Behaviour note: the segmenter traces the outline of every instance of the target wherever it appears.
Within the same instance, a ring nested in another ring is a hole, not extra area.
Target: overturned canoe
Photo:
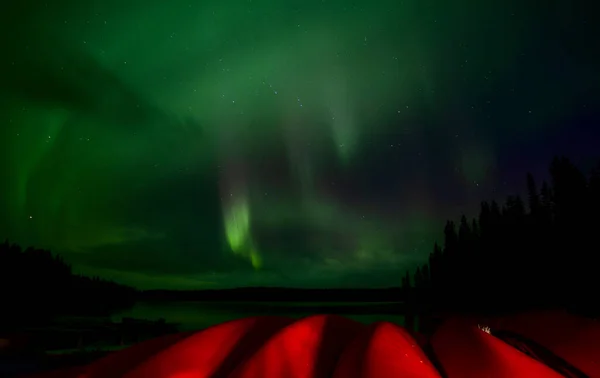
[[[439,373],[412,335],[403,328],[389,322],[377,322],[362,330],[358,336],[345,348],[339,360],[333,378],[387,378],[404,377],[441,378]]]
[[[438,328],[430,339],[417,342],[414,335],[403,328],[392,323],[382,322],[366,325],[338,316],[330,315],[316,315],[298,320],[282,317],[257,317],[241,319],[220,324],[201,331],[176,334],[147,341],[114,353],[81,368],[35,376],[39,378],[61,377],[66,378],[297,378],[388,378],[396,377],[417,378],[474,378],[485,377],[504,378],[537,377],[541,378],[578,377],[600,377],[597,369],[600,355],[594,325],[583,319],[558,316],[540,321],[547,333],[557,335],[552,337],[537,329],[535,316],[486,320],[491,329],[479,327],[475,319],[460,318],[448,319]],[[501,333],[511,332],[520,337],[534,339],[557,358],[548,359],[546,355],[534,354]],[[563,365],[549,362],[560,359],[559,355],[579,369],[565,369]]]

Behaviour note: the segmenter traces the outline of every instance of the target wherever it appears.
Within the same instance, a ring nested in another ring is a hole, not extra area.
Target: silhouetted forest
[[[435,245],[427,263],[402,279],[403,290],[387,289],[371,299],[388,300],[391,293],[395,293],[400,301],[406,299],[421,310],[446,311],[494,311],[536,307],[568,307],[579,312],[598,312],[599,305],[594,293],[600,286],[600,274],[596,259],[600,249],[596,233],[600,231],[600,167],[586,175],[565,158],[555,158],[550,165],[550,182],[537,183],[531,174],[527,175],[527,201],[518,196],[509,196],[503,204],[483,201],[478,217],[469,221],[464,215],[456,225],[453,221],[446,222],[443,245]],[[71,267],[59,256],[46,250],[30,248],[24,250],[8,241],[0,245],[0,326],[35,323],[60,315],[107,315],[118,309],[132,305],[136,299],[180,299],[213,300],[223,294],[219,291],[205,293],[191,292],[187,294],[157,291],[141,295],[135,289],[106,280],[73,274]],[[270,298],[290,289],[254,289],[232,290],[227,295],[247,294],[248,290],[258,291]],[[323,301],[333,293],[323,293]]]
[[[509,196],[503,205],[493,202],[482,202],[479,217],[470,220],[463,216],[457,224],[450,220],[445,225],[443,246],[436,244],[427,264],[418,268],[411,277],[408,272],[402,281],[407,295],[411,295],[417,305],[434,310],[489,310],[493,311],[537,307],[566,307],[582,313],[598,313],[597,290],[600,286],[600,268],[597,261],[600,250],[598,236],[600,229],[600,169],[596,168],[587,176],[564,157],[556,157],[550,165],[550,182],[543,181],[540,186],[531,174],[527,175],[527,201],[518,196]]]
[[[58,315],[105,315],[118,308],[125,307],[132,304],[135,299],[136,291],[132,288],[95,277],[92,278],[74,274],[70,266],[58,255],[54,255],[48,250],[29,248],[22,250],[20,246],[6,242],[0,245],[0,318],[0,327],[11,327],[20,324],[37,324]]]

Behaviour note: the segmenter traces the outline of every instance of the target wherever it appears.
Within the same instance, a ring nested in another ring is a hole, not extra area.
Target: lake
[[[156,302],[138,302],[130,309],[114,314],[112,319],[119,322],[124,317],[148,320],[164,319],[167,323],[176,323],[181,331],[201,329],[223,322],[251,316],[272,315],[300,318],[315,314],[335,314],[347,317],[366,324],[378,321],[389,321],[403,326],[406,318],[402,314],[402,304],[395,302],[386,302],[364,303],[360,302],[340,303],[286,302],[196,302],[192,301],[182,302]]]

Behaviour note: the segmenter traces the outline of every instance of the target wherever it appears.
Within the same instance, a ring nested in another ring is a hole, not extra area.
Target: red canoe
[[[448,320],[436,331],[431,340],[431,345],[434,353],[448,378],[480,378],[484,377],[497,378],[529,378],[533,377],[546,378],[564,378],[560,374],[538,361],[530,357],[493,336],[468,320],[456,318]]]
[[[377,322],[363,330],[344,351],[341,356],[334,374],[334,378],[394,378],[399,377],[442,378],[416,341],[406,330],[394,324],[386,322]]]
[[[568,376],[581,376],[582,373],[590,377],[600,377],[600,322],[594,320],[576,316],[560,311],[549,311],[527,313],[499,318],[491,319],[488,324],[497,332],[511,332],[507,336],[518,342],[525,344],[535,343],[546,349],[559,358],[563,360],[581,373],[564,374]]]
[[[395,377],[418,378],[471,378],[489,377],[496,378],[559,378],[564,371],[516,345],[496,334],[496,330],[520,332],[571,363],[591,378],[600,377],[597,369],[600,359],[598,327],[589,321],[562,315],[550,316],[545,320],[525,316],[490,320],[491,333],[481,330],[475,322],[468,319],[451,319],[442,324],[430,339],[425,351],[408,331],[391,323],[381,322],[367,326],[339,316],[317,315],[298,320],[281,317],[259,317],[242,319],[217,325],[202,331],[176,334],[150,340],[111,354],[85,367],[33,376],[37,378],[257,378],[390,378]]]

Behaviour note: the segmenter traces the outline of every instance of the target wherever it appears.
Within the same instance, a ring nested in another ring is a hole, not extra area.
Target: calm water
[[[404,325],[404,317],[398,309],[399,303],[304,303],[266,302],[262,303],[226,302],[139,302],[130,309],[114,315],[112,320],[119,321],[124,317],[151,320],[165,319],[168,323],[177,323],[182,331],[189,330],[202,329],[222,322],[251,316],[270,315],[286,316],[295,318],[299,318],[311,315],[315,313],[334,313],[365,323],[386,320],[400,325]]]

